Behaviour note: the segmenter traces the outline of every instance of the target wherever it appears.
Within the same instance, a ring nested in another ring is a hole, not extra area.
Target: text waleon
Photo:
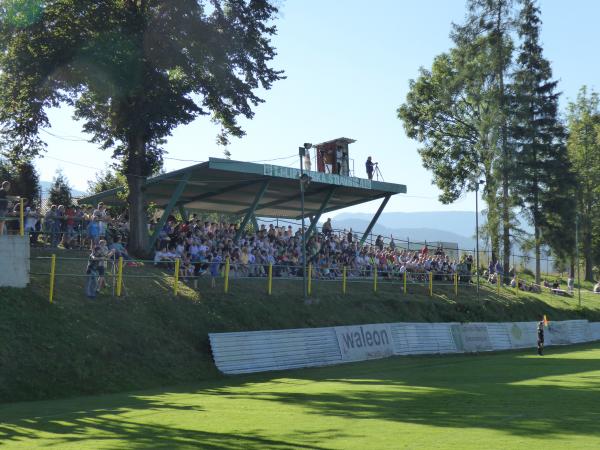
[[[388,334],[386,330],[374,331],[364,331],[363,327],[361,326],[358,331],[342,333],[343,341],[347,349],[353,348],[370,347],[382,345],[389,345],[390,342]]]

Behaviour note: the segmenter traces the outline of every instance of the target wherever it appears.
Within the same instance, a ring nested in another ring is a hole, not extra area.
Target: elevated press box
[[[318,172],[337,174],[344,176],[351,176],[351,168],[349,154],[349,144],[356,142],[355,140],[343,137],[332,140],[315,145],[316,151],[316,164]]]
[[[30,262],[30,244],[28,236],[4,235],[0,237],[0,287],[14,287],[21,288],[26,287],[29,282]]]

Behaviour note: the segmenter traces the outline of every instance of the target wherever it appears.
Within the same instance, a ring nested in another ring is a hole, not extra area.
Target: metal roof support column
[[[169,202],[165,208],[160,220],[156,226],[153,234],[149,237],[147,250],[151,251],[157,239],[169,216],[172,212],[174,208],[179,200],[191,176],[191,171],[187,171],[177,185],[175,190]]]
[[[374,226],[388,202],[391,196],[391,194],[387,194],[389,195],[386,195],[382,203],[364,233],[361,239],[360,244],[364,244],[365,241],[368,236],[371,232]]]
[[[234,242],[238,241],[244,229],[248,223],[254,215],[259,203],[261,200],[269,185],[269,180],[264,181],[251,206],[248,210],[238,229],[234,238]]]
[[[317,224],[323,212],[327,207],[336,189],[336,186],[332,186],[327,193],[325,198],[322,203],[319,209],[311,220],[311,223],[306,233],[306,237],[307,241],[310,238],[311,234],[315,232]]]

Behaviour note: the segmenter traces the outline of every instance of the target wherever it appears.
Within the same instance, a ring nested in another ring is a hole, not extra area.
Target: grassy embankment
[[[266,279],[231,280],[230,292],[224,295],[220,279],[216,289],[209,288],[209,279],[201,279],[197,292],[181,282],[178,296],[173,296],[173,274],[149,266],[125,268],[125,297],[113,298],[111,288],[92,302],[84,296],[84,279],[85,260],[57,260],[54,304],[48,302],[49,276],[39,274],[49,272],[50,260],[33,258],[32,263],[32,283],[26,290],[0,289],[0,402],[120,391],[173,384],[218,376],[210,355],[208,332],[310,327],[365,323],[412,321],[507,321],[534,320],[544,313],[552,320],[582,318],[600,321],[600,296],[585,292],[579,310],[576,298],[565,298],[547,294],[515,294],[514,290],[502,289],[500,295],[484,283],[478,301],[473,286],[460,286],[459,296],[455,297],[452,286],[434,285],[434,296],[429,298],[426,286],[408,285],[408,295],[403,295],[401,284],[379,280],[377,294],[370,282],[349,284],[347,295],[341,295],[341,282],[313,282],[313,300],[309,305],[303,302],[301,281],[274,279],[272,296],[266,296]],[[85,253],[59,252],[58,256],[86,258]],[[49,251],[37,250],[33,257],[49,256]]]

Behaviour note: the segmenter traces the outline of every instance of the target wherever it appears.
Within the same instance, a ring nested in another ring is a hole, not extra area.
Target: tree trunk
[[[146,211],[143,186],[145,179],[135,175],[127,175],[129,194],[128,198],[129,204],[129,223],[130,227],[128,244],[129,252],[134,255],[140,257],[147,257],[149,252],[147,248],[148,240],[148,234],[146,216]]]
[[[149,256],[148,241],[147,216],[145,197],[144,193],[145,189],[146,174],[143,173],[143,163],[145,156],[145,144],[142,138],[138,137],[130,143],[129,159],[127,163],[127,177],[129,192],[128,198],[129,208],[129,222],[130,226],[128,246],[129,252],[135,256],[144,258]]]
[[[585,219],[583,230],[583,238],[582,240],[584,257],[585,261],[585,280],[590,282],[594,282],[593,269],[593,262],[592,239],[592,231],[591,220],[588,215]]]
[[[534,231],[535,245],[535,283],[539,285],[541,281],[541,253],[540,236],[539,227],[536,223]]]

